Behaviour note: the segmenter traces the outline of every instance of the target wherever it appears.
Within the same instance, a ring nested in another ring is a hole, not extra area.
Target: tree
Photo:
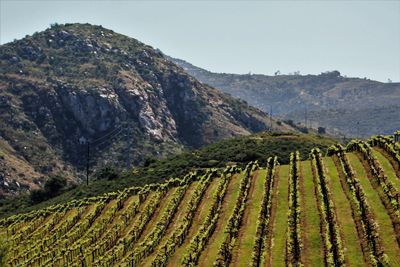
[[[297,127],[296,126],[293,120],[286,120],[283,122],[285,122],[289,125],[293,127]]]
[[[99,171],[96,175],[97,180],[98,179],[101,179],[114,180],[118,178],[120,172],[113,167],[111,166],[107,166]]]
[[[325,134],[326,133],[326,129],[323,127],[318,127],[318,134]]]
[[[43,189],[32,190],[30,194],[30,198],[33,203],[39,203],[48,199],[56,196],[59,195],[66,186],[67,182],[66,178],[60,175],[54,175],[56,176],[52,176],[46,181]]]
[[[44,186],[44,190],[50,195],[53,196],[58,195],[63,188],[67,185],[67,181],[65,177],[58,175],[54,175],[56,176],[51,176],[46,182]]]

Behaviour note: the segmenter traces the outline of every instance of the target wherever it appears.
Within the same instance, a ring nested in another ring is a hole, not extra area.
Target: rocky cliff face
[[[3,193],[40,187],[47,175],[62,173],[77,182],[86,163],[87,142],[91,143],[92,167],[99,168],[110,163],[122,166],[139,164],[148,156],[161,156],[189,148],[196,148],[223,138],[264,130],[271,124],[265,113],[201,83],[164,57],[162,53],[134,39],[113,32],[102,27],[85,24],[54,25],[44,31],[0,47],[0,187]],[[284,124],[278,124],[273,120],[272,125],[277,130],[291,130]]]

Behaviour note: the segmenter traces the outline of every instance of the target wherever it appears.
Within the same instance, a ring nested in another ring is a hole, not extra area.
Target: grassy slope
[[[378,160],[384,171],[384,172],[388,178],[394,186],[399,193],[400,191],[400,179],[398,178],[394,169],[390,162],[379,150],[373,149],[373,154]]]
[[[133,207],[131,206],[138,202],[139,202],[139,197],[136,195],[129,197],[125,202],[123,208],[119,211],[116,214],[113,220],[106,231],[100,238],[99,240],[112,228],[117,226],[118,225],[125,225],[125,223],[119,216],[124,213],[127,209]],[[138,215],[141,210],[142,212],[143,208],[143,204],[139,206],[139,211],[129,220],[133,222],[134,220]]]
[[[255,244],[256,233],[257,229],[257,221],[261,208],[262,199],[264,192],[264,185],[266,178],[266,170],[259,170],[254,176],[252,182],[251,180],[251,185],[243,220],[239,233],[237,244],[235,247],[232,260],[232,266],[246,266],[253,252],[253,248]]]
[[[284,165],[279,167],[279,174],[278,191],[276,200],[277,204],[272,237],[272,245],[270,259],[274,266],[278,267],[285,266],[285,259],[286,233],[287,224],[288,200],[288,187],[289,169],[289,165]],[[266,266],[270,266],[270,262],[266,262]]]
[[[392,167],[395,171],[398,179],[400,179],[400,166],[396,161],[393,156],[389,155],[384,149],[378,147],[374,147],[374,149],[375,149],[381,153],[381,154],[385,156],[385,157],[390,163]],[[399,144],[398,142],[397,147],[400,147],[400,143]],[[398,151],[400,151],[399,149]]]
[[[101,211],[94,221],[90,226],[90,228],[86,229],[86,234],[91,227],[95,227],[99,226],[99,223],[101,226],[101,222],[109,219],[110,215],[108,212],[111,208],[117,204],[117,200],[113,200],[108,203],[105,206]],[[93,210],[94,210],[96,204],[93,204],[88,206],[82,215],[80,221],[88,220],[86,215]],[[50,246],[48,246],[48,249],[42,249],[42,252],[54,251],[57,252],[61,249],[59,248],[57,241]],[[76,223],[66,234],[73,231],[79,227]],[[64,236],[59,237],[59,239],[65,238],[64,237]],[[86,237],[84,233],[81,237]],[[74,242],[68,245],[71,246]]]
[[[361,185],[365,192],[368,202],[375,217],[375,219],[379,226],[379,233],[381,238],[383,242],[384,250],[388,256],[390,263],[396,266],[400,266],[400,258],[399,260],[400,251],[399,247],[395,238],[395,234],[393,230],[391,220],[387,212],[380,199],[378,194],[372,186],[370,182],[367,177],[365,170],[362,164],[356,155],[350,152],[348,155],[351,165],[356,173],[360,181]]]
[[[302,179],[300,184],[302,196],[302,227],[304,242],[303,259],[306,266],[323,266],[322,240],[320,235],[319,216],[314,190],[310,161],[301,161]],[[338,173],[332,158],[323,158],[335,207],[342,238],[345,248],[346,261],[349,266],[364,266],[363,256],[352,217],[350,206],[339,180]],[[246,266],[250,260],[253,247],[256,228],[256,222],[259,212],[265,178],[265,170],[260,170],[252,181],[249,198],[246,206],[243,224],[239,234],[239,238],[234,249],[233,260],[233,266]],[[355,170],[365,192],[375,218],[380,227],[379,232],[386,252],[392,265],[397,267],[399,260],[400,250],[396,242],[390,219],[375,190],[368,179],[364,168],[357,156],[352,153],[348,154],[350,163]],[[288,178],[289,166],[283,165],[279,166],[278,194],[273,200],[276,207],[272,237],[273,245],[271,251],[264,251],[268,261],[272,260],[274,266],[285,266],[285,242],[286,238]],[[218,249],[225,236],[224,229],[232,212],[238,193],[239,185],[243,175],[237,175],[231,180],[225,197],[217,227],[201,256],[199,266],[211,266],[215,260]],[[196,233],[208,210],[219,179],[217,178],[211,184],[205,194],[188,235],[184,243],[176,252],[169,262],[169,266],[178,266],[194,233]],[[185,205],[190,196],[192,191],[198,182],[194,182],[188,189],[173,220],[160,244],[162,244],[180,222],[185,211]],[[176,188],[172,188],[164,197],[141,237],[140,242],[150,232],[162,214]],[[78,209],[72,209],[64,215],[64,219],[71,218],[77,213]],[[138,220],[132,219],[130,225],[126,225],[126,229],[120,233],[122,238],[127,232],[127,230]],[[143,266],[150,266],[154,253],[143,262]],[[130,197],[125,202],[123,209],[138,198]],[[114,227],[117,223],[124,224],[121,220],[114,219],[109,227]],[[147,202],[155,193],[151,193],[139,210],[143,210]],[[104,209],[95,222],[101,221],[105,215]],[[83,218],[93,205],[90,205],[84,209]],[[55,226],[55,230],[65,223],[65,219]],[[45,227],[38,226],[37,231],[46,230]],[[106,207],[111,207],[115,201],[111,201]],[[23,223],[20,231],[26,226]],[[269,266],[270,261],[263,264]],[[54,246],[49,249],[58,249]]]
[[[174,254],[169,261],[168,266],[179,266],[181,260],[185,252],[189,246],[191,239],[195,235],[202,224],[208,211],[212,204],[211,204],[213,200],[213,196],[216,191],[220,179],[217,178],[212,181],[203,198],[193,220],[193,222],[188,234],[183,244],[178,248],[176,250]]]
[[[212,266],[217,257],[217,254],[220,246],[224,240],[227,234],[224,231],[230,217],[234,208],[236,200],[239,194],[239,186],[243,177],[242,173],[233,177],[229,183],[220,214],[217,224],[216,228],[207,245],[205,249],[201,255],[199,259],[199,266]]]
[[[154,250],[154,252],[145,259],[142,261],[141,266],[151,266],[151,263],[158,251],[166,242],[173,232],[182,222],[183,217],[186,213],[187,211],[186,207],[188,202],[189,202],[193,192],[196,188],[199,182],[195,180],[189,187],[186,191],[184,196],[182,200],[179,205],[178,209],[172,221],[166,230],[166,231],[163,236],[159,243],[159,244]]]
[[[334,203],[338,222],[344,247],[346,263],[350,266],[365,266],[364,262],[362,249],[359,240],[356,227],[353,219],[352,214],[351,207],[341,185],[339,175],[335,165],[331,157],[327,157],[323,159],[323,160],[326,167],[330,190],[332,195],[332,199]]]
[[[139,210],[137,214],[138,215],[142,213],[148,205],[151,199],[154,197],[155,193],[156,192],[150,192],[150,193],[146,198],[144,202],[139,206]],[[137,216],[136,216],[130,220],[130,224],[125,226],[125,228],[122,233],[122,235],[126,234],[132,227],[136,222],[137,220],[138,222]]]
[[[161,217],[162,217],[163,213],[168,205],[177,189],[177,187],[169,190],[168,191],[161,202],[159,206],[156,210],[151,219],[147,224],[141,236],[137,242],[136,243],[134,247],[137,247],[137,244],[140,244],[145,238],[154,228],[154,227]]]
[[[303,246],[303,251],[304,255],[303,259],[305,265],[310,266],[321,266],[324,264],[323,251],[323,244],[322,239],[320,233],[320,218],[318,210],[317,201],[314,191],[314,187],[312,171],[310,161],[301,162],[302,177],[303,181],[300,185],[304,186],[302,192],[304,193],[301,197],[301,208],[303,239],[304,241]]]

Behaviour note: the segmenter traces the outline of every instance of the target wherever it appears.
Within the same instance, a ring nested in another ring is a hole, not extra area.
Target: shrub
[[[119,178],[119,172],[113,167],[109,167],[109,166],[100,170],[96,175],[96,179],[100,179],[115,180]]]
[[[44,190],[50,195],[54,196],[59,194],[62,189],[67,185],[67,181],[65,177],[58,175],[54,175],[56,176],[51,176],[46,182],[44,186]]]
[[[33,190],[30,195],[31,202],[35,203],[39,203],[46,200],[56,196],[60,194],[66,186],[67,182],[66,178],[60,175],[54,175],[56,176],[52,176],[46,181],[43,189]]]

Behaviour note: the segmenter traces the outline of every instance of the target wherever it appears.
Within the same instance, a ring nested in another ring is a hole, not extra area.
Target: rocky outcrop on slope
[[[19,161],[32,168],[32,178],[20,179],[18,175],[20,167],[0,158],[0,173],[3,177],[0,186],[4,192],[17,190],[8,188],[4,181],[17,182],[25,188],[40,186],[48,175],[61,173],[69,177],[71,181],[78,181],[86,164],[87,141],[91,144],[91,166],[98,169],[107,164],[116,164],[124,167],[139,164],[148,156],[162,156],[188,148],[196,148],[224,138],[265,130],[271,125],[265,113],[198,81],[164,57],[162,53],[136,40],[101,27],[87,24],[55,25],[44,31],[0,47],[0,125],[0,140],[10,149],[0,148],[9,160],[11,154]],[[272,121],[276,130],[291,130],[287,125]],[[2,173],[1,166],[7,171]]]

